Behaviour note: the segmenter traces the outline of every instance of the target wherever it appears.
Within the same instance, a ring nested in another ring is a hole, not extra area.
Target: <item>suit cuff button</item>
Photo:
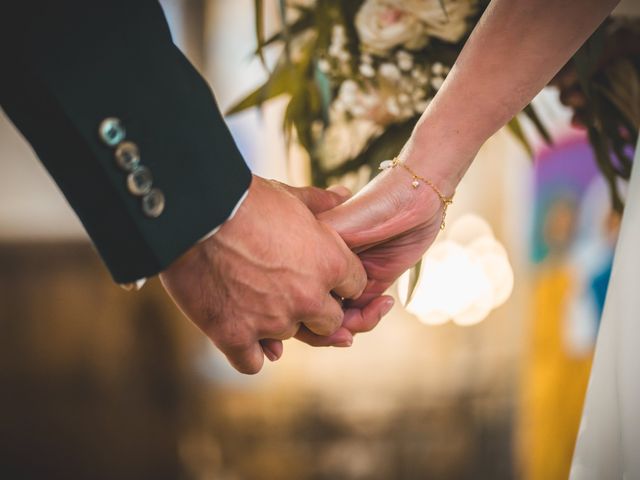
[[[115,155],[115,159],[118,166],[123,170],[127,172],[132,172],[140,166],[140,155],[138,147],[134,142],[123,142],[116,148]]]
[[[127,187],[130,193],[136,196],[144,196],[150,192],[153,184],[153,178],[151,172],[147,167],[141,166],[132,171],[127,177]]]
[[[114,117],[105,118],[100,124],[99,129],[99,135],[104,144],[110,147],[114,147],[123,141],[126,136],[126,131],[120,120]]]
[[[147,216],[151,218],[156,218],[160,216],[163,212],[165,207],[165,197],[162,191],[158,189],[153,189],[142,198],[142,207],[143,213]]]

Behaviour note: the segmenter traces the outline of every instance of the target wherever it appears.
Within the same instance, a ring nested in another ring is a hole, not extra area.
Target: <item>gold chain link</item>
[[[412,176],[413,180],[412,184],[414,188],[418,188],[420,181],[429,186],[437,195],[443,205],[443,209],[440,229],[444,231],[446,224],[447,208],[453,203],[453,199],[455,194],[450,197],[445,196],[439,188],[430,180],[419,175],[410,168],[410,167],[403,163],[396,157],[392,163],[393,167],[400,166],[408,172]]]

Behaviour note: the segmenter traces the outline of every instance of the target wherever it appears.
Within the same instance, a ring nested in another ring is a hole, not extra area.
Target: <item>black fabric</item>
[[[251,176],[225,124],[207,84],[173,43],[160,5],[154,0],[21,0],[6,2],[0,7],[0,105],[29,142],[76,212],[117,282],[128,282],[160,272],[201,238],[225,220],[251,183]],[[106,116],[122,119],[128,139],[139,145],[142,163],[153,172],[154,186],[162,190],[166,198],[165,211],[158,219],[150,219],[143,214],[139,200],[126,190],[126,174],[115,165],[112,149],[101,143],[98,134],[98,125]]]

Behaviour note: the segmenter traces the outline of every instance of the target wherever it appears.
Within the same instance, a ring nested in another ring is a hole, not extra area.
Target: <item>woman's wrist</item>
[[[432,177],[446,193],[453,193],[480,148],[492,131],[486,122],[479,122],[475,105],[473,109],[468,101],[463,101],[459,92],[453,95],[451,78],[447,78],[445,84],[432,101],[417,123],[400,157],[401,160],[412,166],[423,175]]]
[[[398,157],[400,161],[408,166],[419,175],[428,179],[441,190],[446,197],[452,197],[464,174],[475,157],[475,153],[461,151],[453,145],[449,146],[439,143],[431,142],[427,139],[416,136],[415,131]]]

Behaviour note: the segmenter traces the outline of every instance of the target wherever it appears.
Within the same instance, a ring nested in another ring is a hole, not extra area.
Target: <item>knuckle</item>
[[[363,267],[355,274],[356,288],[357,291],[355,297],[359,297],[363,293],[367,286],[368,280],[367,275]]]
[[[235,351],[241,350],[250,345],[251,337],[248,332],[243,329],[230,327],[224,327],[218,332],[217,339],[217,343],[221,349]]]
[[[311,296],[306,296],[303,301],[300,305],[300,312],[302,316],[316,316],[322,311],[324,304],[323,295],[315,295]]]
[[[275,338],[283,340],[293,337],[297,331],[297,322],[294,321],[286,317],[280,317],[272,323],[270,328],[268,334],[271,338]]]
[[[330,321],[333,326],[333,331],[330,333],[335,333],[342,325],[344,318],[344,314],[343,310],[338,308],[334,311],[336,312],[332,314]]]
[[[335,252],[337,253],[330,257],[328,264],[329,270],[329,274],[330,278],[333,283],[339,283],[349,275],[349,267],[347,259],[344,255],[339,252]]]
[[[329,336],[336,332],[340,327],[342,323],[343,316],[341,311],[335,310],[337,311],[328,312],[323,316],[319,319],[317,328],[319,335]]]

